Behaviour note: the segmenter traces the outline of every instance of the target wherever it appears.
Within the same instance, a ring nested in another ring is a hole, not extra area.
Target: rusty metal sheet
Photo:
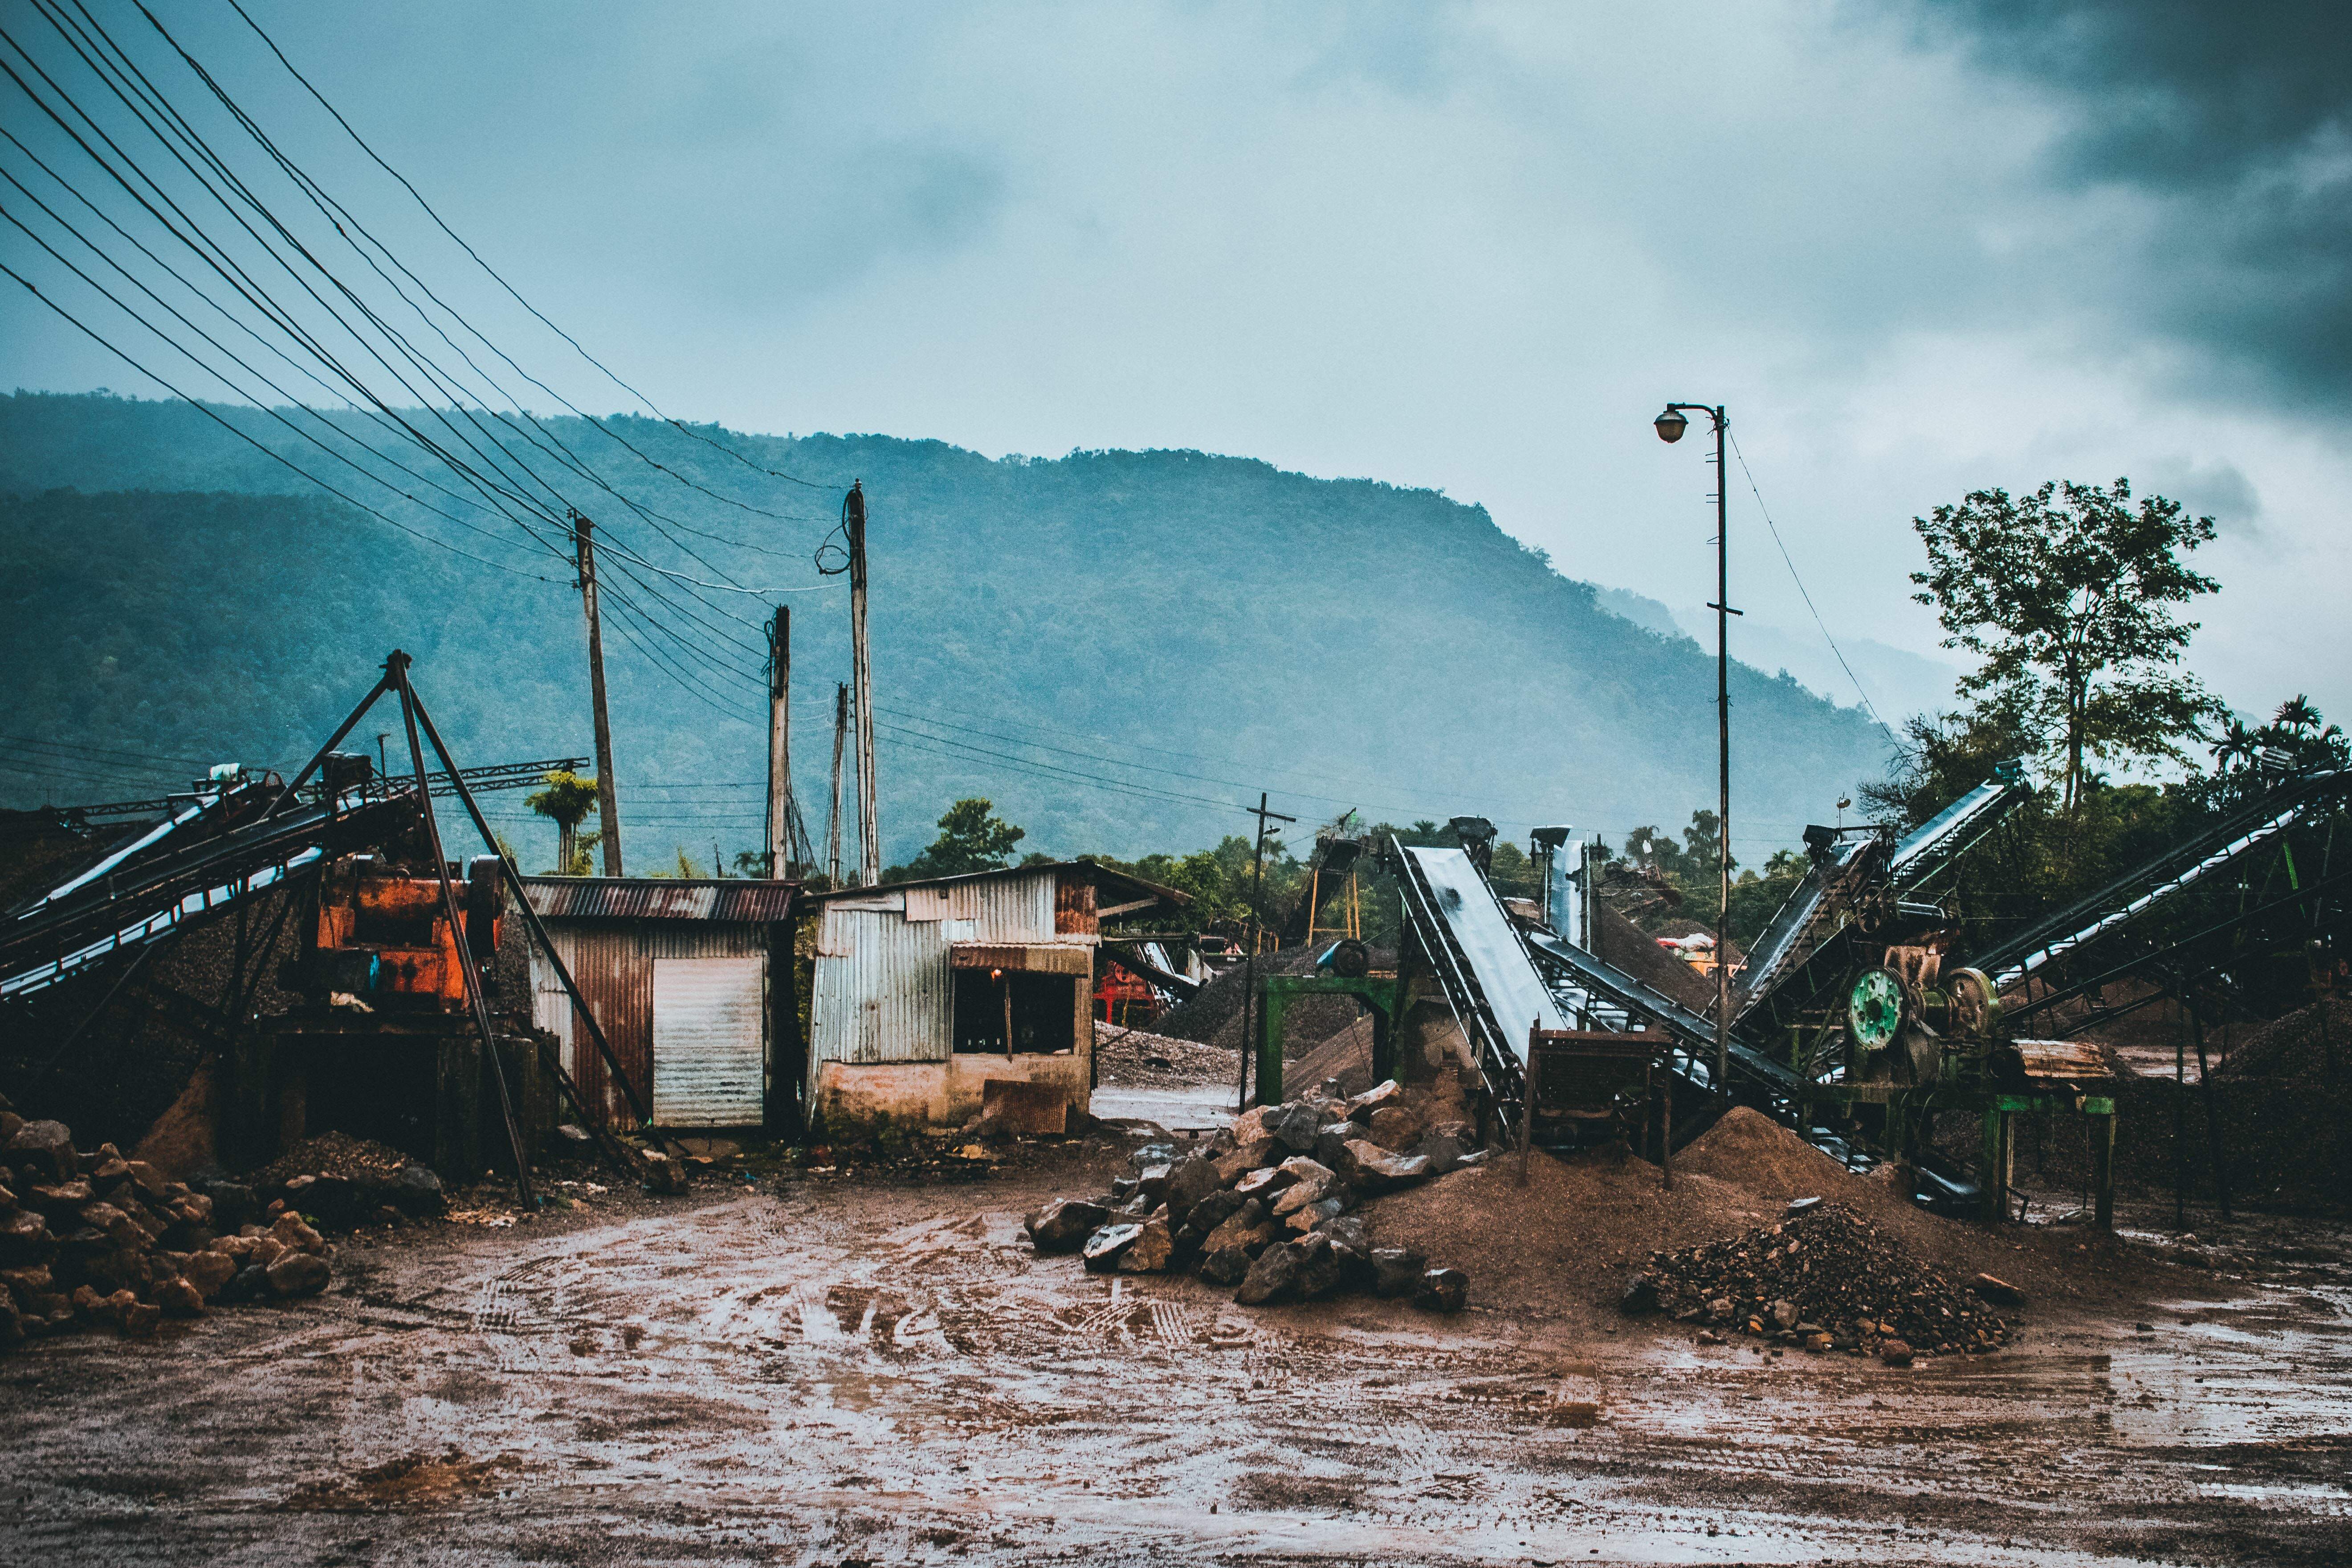
[[[644,1093],[654,1095],[653,1023],[654,966],[661,959],[766,956],[770,928],[749,922],[662,922],[639,925],[561,922],[550,926],[550,937],[623,1067]],[[563,1064],[590,1104],[602,1106],[612,1122],[626,1126],[632,1118],[626,1102],[544,958],[534,949],[531,960],[534,1022],[558,1037]]]
[[[771,923],[790,919],[798,883],[743,879],[694,880],[667,879],[524,878],[524,890],[534,910],[544,919],[684,920]]]
[[[1092,976],[1094,948],[1081,945],[958,943],[950,950],[952,968],[983,970],[1002,969],[1021,972]]]

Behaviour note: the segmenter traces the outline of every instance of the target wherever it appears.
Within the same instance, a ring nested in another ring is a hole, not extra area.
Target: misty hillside
[[[756,847],[764,718],[758,626],[775,600],[656,577],[655,565],[708,583],[804,588],[849,479],[869,495],[881,824],[889,859],[909,857],[950,798],[984,793],[1050,853],[1190,848],[1245,829],[1259,788],[1306,827],[1350,805],[1391,821],[1479,811],[1517,834],[1538,819],[1619,833],[1638,824],[1678,825],[1715,797],[1714,666],[1690,641],[1638,628],[1499,531],[1481,507],[1366,480],[1315,480],[1248,459],[1165,450],[993,460],[934,441],[717,435],[758,463],[827,488],[769,478],[703,442],[647,419],[609,422],[652,458],[709,489],[786,516],[761,517],[665,477],[582,420],[546,425],[602,480],[669,520],[658,531],[597,489],[599,535],[646,564],[606,559],[616,598],[607,640],[629,868]],[[187,405],[23,393],[0,401],[0,559],[7,565],[0,655],[8,677],[0,805],[123,797],[216,760],[298,763],[369,684],[386,648],[400,645],[463,762],[588,752],[583,617],[567,564],[508,521],[403,481],[481,533],[373,487],[257,410],[218,411],[250,435],[418,531],[499,563],[482,565],[335,500]],[[1743,666],[1733,681],[1738,851],[1752,865],[1880,766],[1884,739],[1864,716]],[[834,682],[847,679],[847,592],[838,577],[794,595],[794,772],[811,831],[823,834]],[[551,859],[552,840],[506,795],[497,809],[534,863]],[[690,649],[641,620],[657,585],[704,624],[657,611]]]

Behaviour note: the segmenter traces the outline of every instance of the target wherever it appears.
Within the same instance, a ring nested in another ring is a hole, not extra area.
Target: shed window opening
[[[961,968],[954,971],[954,1050],[968,1054],[1066,1054],[1075,1050],[1078,976],[1000,969]]]

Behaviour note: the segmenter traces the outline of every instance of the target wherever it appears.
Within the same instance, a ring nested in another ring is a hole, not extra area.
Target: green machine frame
[[[1260,979],[1255,1104],[1277,1104],[1284,1099],[1283,1023],[1287,1005],[1295,998],[1319,995],[1350,995],[1368,1005],[1373,1017],[1373,1072],[1375,1083],[1396,1076],[1396,1034],[1406,987],[1395,974],[1351,978],[1330,974],[1299,975],[1266,975]]]

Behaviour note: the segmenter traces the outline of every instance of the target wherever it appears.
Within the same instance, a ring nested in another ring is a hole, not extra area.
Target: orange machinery
[[[365,855],[348,857],[326,871],[321,879],[312,958],[313,983],[337,999],[353,998],[370,1005],[404,1010],[459,1012],[467,1006],[463,973],[436,878],[410,876]],[[483,856],[467,862],[459,887],[463,934],[478,965],[486,963],[497,953],[506,902],[500,861],[494,856]]]

